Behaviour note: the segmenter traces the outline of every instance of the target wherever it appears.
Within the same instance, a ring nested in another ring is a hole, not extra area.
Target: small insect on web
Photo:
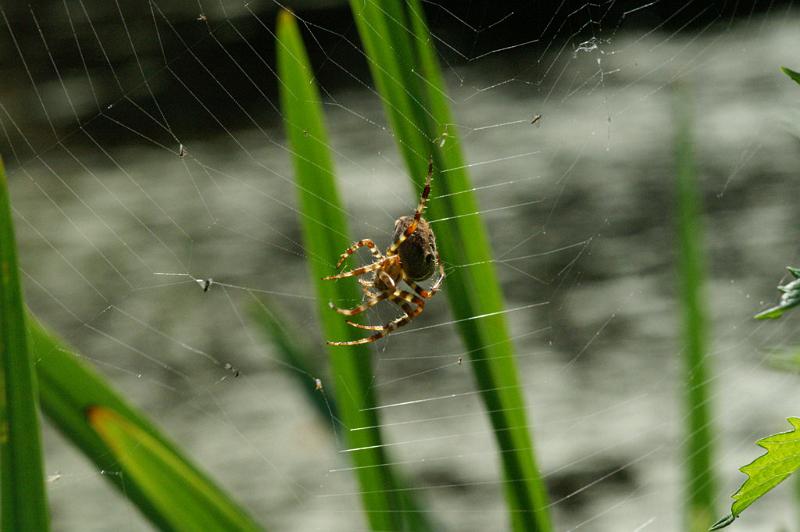
[[[374,272],[370,280],[358,279],[367,300],[353,309],[344,309],[329,305],[337,312],[346,316],[357,315],[385,300],[391,301],[400,307],[405,314],[383,325],[373,326],[359,324],[348,320],[348,324],[357,328],[378,331],[370,336],[352,341],[328,341],[328,345],[354,345],[374,342],[413,320],[423,312],[426,300],[438,292],[445,277],[445,272],[436,247],[435,236],[428,222],[422,217],[430,193],[433,170],[433,159],[429,159],[426,181],[414,216],[403,216],[395,221],[393,242],[387,249],[385,257],[371,239],[364,239],[356,242],[341,254],[337,268],[351,255],[362,247],[369,247],[375,260],[371,264],[335,275],[323,278],[323,280],[334,280]],[[416,282],[430,279],[438,268],[439,275],[429,290],[421,287]],[[401,280],[413,289],[415,294],[397,287]]]

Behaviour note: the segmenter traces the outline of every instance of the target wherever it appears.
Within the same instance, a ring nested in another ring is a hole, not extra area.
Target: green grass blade
[[[334,265],[341,252],[351,244],[345,217],[337,191],[318,92],[294,16],[285,10],[279,14],[277,28],[277,61],[281,87],[281,103],[287,135],[292,149],[296,183],[298,191],[304,244],[309,256],[310,275],[316,289],[317,307],[325,338],[331,340],[347,340],[359,337],[358,331],[347,325],[342,317],[328,309],[328,302],[352,302],[360,300],[360,292],[354,280],[322,281],[322,277],[334,273]],[[403,512],[395,478],[387,463],[378,429],[352,431],[345,429],[346,445],[351,449],[362,449],[351,452],[361,490],[362,502],[372,530],[400,530],[411,526]],[[334,381],[327,389],[334,389],[343,423],[349,429],[379,425],[376,411],[368,409],[375,404],[374,393],[370,385],[372,377],[370,351],[364,346],[330,346],[328,350]]]
[[[505,307],[491,260],[491,251],[481,217],[471,214],[480,211],[466,171],[457,131],[447,131],[448,124],[453,124],[437,59],[419,1],[401,2],[394,0],[383,2],[351,0],[351,6],[372,74],[410,174],[419,187],[424,179],[427,159],[432,153],[436,171],[428,219],[449,219],[434,226],[442,257],[446,264],[475,264],[448,272],[445,288],[461,335],[472,357],[472,367],[491,420],[499,447],[505,478],[505,487],[513,529],[519,531],[551,531],[546,491],[537,466],[511,343],[502,313]],[[482,319],[467,319],[486,314]]]
[[[86,415],[88,422],[112,452],[126,472],[126,480],[133,480],[139,484],[153,504],[168,521],[170,530],[197,530],[225,532],[232,530],[245,530],[252,529],[251,523],[228,505],[215,505],[215,494],[202,477],[177,454],[141,427],[110,408],[95,406],[88,409]]]
[[[686,498],[688,531],[706,531],[714,519],[715,482],[713,471],[712,441],[713,437],[710,409],[709,370],[706,365],[707,339],[707,321],[702,296],[704,276],[704,262],[702,254],[702,230],[700,217],[701,205],[698,193],[698,185],[692,148],[691,115],[685,91],[678,91],[676,98],[677,133],[676,138],[678,235],[679,245],[678,269],[683,319],[682,350],[685,358],[687,425],[686,461],[687,467]]]
[[[337,435],[337,439],[342,436],[341,425],[336,422],[340,417],[337,406],[330,394],[325,393],[324,384],[322,390],[317,390],[313,379],[322,373],[312,364],[313,356],[311,350],[296,332],[292,330],[291,326],[278,318],[278,312],[261,297],[252,311],[253,318],[274,345],[283,360],[295,369],[289,373],[297,377],[298,382],[323,422]],[[438,530],[427,513],[419,503],[413,491],[400,489],[398,493],[405,513],[407,528],[417,532]],[[405,485],[401,478],[397,478],[398,485]]]
[[[39,395],[42,407],[49,418],[71,442],[79,448],[96,466],[98,470],[121,471],[122,475],[104,475],[160,529],[175,530],[173,513],[179,509],[161,507],[148,491],[148,486],[128,470],[125,464],[116,459],[113,450],[92,428],[87,422],[86,413],[90,407],[100,406],[113,410],[170,452],[173,457],[183,463],[181,467],[192,472],[192,479],[204,481],[203,492],[207,494],[206,504],[220,509],[223,514],[233,516],[230,521],[231,530],[260,530],[255,522],[221,490],[206,477],[186,458],[181,458],[180,451],[163,436],[142,414],[132,407],[98,375],[77,359],[62,342],[42,327],[32,316],[28,314],[28,328],[31,341],[30,350],[38,362],[36,367],[39,381]]]
[[[45,531],[49,528],[48,508],[45,489],[38,408],[36,376],[29,350],[25,314],[16,255],[16,246],[12,220],[9,195],[4,166],[0,159],[0,363],[3,367],[0,371],[0,443],[0,469],[2,501],[2,531],[28,530]]]
[[[772,435],[755,442],[767,452],[739,470],[749,476],[733,496],[734,501],[731,507],[731,513],[715,522],[709,530],[719,530],[731,524],[744,510],[779,484],[800,467],[800,425],[800,418],[792,417],[787,419],[792,426],[792,430]]]
[[[787,67],[781,67],[782,72],[788,76],[797,83],[800,84],[800,72],[795,71]]]

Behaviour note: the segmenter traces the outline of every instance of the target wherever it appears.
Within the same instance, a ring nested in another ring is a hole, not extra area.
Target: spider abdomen
[[[400,246],[398,250],[403,270],[408,278],[415,281],[422,281],[431,277],[435,271],[437,264],[437,258],[435,236],[426,219],[420,218],[416,229]],[[407,229],[415,218],[408,216],[403,216],[396,221],[393,239],[397,240]]]

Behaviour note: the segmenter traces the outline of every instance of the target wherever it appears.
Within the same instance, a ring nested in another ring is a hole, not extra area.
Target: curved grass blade
[[[551,531],[547,494],[535,459],[511,342],[503,313],[504,305],[494,269],[486,232],[480,216],[474,215],[479,209],[469,180],[456,131],[448,131],[448,125],[453,124],[436,55],[420,2],[392,0],[383,2],[351,0],[351,6],[374,80],[409,172],[417,186],[421,186],[428,157],[432,155],[437,173],[434,196],[429,205],[428,220],[444,220],[434,226],[442,257],[446,264],[471,266],[450,268],[445,287],[459,331],[471,355],[473,370],[497,438],[505,479],[505,490],[514,531]]]
[[[88,422],[108,447],[124,469],[127,480],[135,480],[162,515],[167,518],[170,530],[198,530],[226,532],[232,530],[253,530],[251,523],[231,506],[215,504],[215,494],[202,477],[171,449],[134,422],[127,419],[114,410],[105,407],[93,406],[86,411]]]
[[[757,441],[757,445],[765,449],[766,453],[760,456],[749,464],[740,468],[741,472],[749,476],[733,496],[734,502],[731,507],[731,513],[715,523],[709,530],[719,530],[731,524],[744,510],[779,484],[800,467],[800,418],[792,417],[787,419],[792,426],[792,430],[772,435]]]
[[[49,520],[43,469],[36,376],[29,350],[24,306],[20,284],[16,254],[16,246],[7,184],[4,166],[0,159],[0,392],[0,467],[2,502],[2,531],[28,530],[45,531],[49,529]]]
[[[353,340],[359,337],[358,330],[348,326],[343,318],[327,307],[329,302],[340,304],[359,301],[360,293],[354,280],[322,281],[322,277],[334,273],[336,258],[351,244],[345,216],[336,186],[319,95],[295,18],[289,11],[281,11],[277,24],[277,63],[281,86],[280,96],[284,122],[291,147],[300,207],[304,246],[309,256],[308,264],[317,295],[317,308],[326,340]],[[397,480],[388,464],[378,428],[366,428],[379,426],[373,389],[370,385],[372,378],[370,351],[363,345],[349,346],[329,346],[328,350],[334,381],[330,387],[334,389],[345,431],[347,449],[356,467],[363,504],[371,530],[417,530],[418,512],[405,511]]]
[[[229,530],[260,530],[259,526],[219,488],[198,469],[138,411],[132,407],[98,375],[78,360],[62,342],[46,330],[29,313],[28,326],[31,342],[30,349],[37,361],[37,370],[39,381],[39,395],[42,407],[49,418],[71,442],[79,448],[101,471],[121,471],[121,475],[105,475],[154,525],[163,530],[175,530],[175,515],[180,509],[161,506],[147,490],[147,483],[130,472],[125,464],[116,459],[113,450],[88,424],[86,416],[87,409],[98,405],[116,412],[139,431],[145,433],[170,453],[173,458],[182,462],[181,468],[190,472],[195,483],[204,482],[202,490],[207,497],[204,505],[220,508],[220,513],[229,516]]]
[[[713,470],[713,433],[710,409],[709,375],[707,349],[707,322],[702,293],[704,281],[704,263],[702,253],[701,203],[698,194],[698,185],[693,153],[690,121],[691,117],[686,91],[678,89],[675,96],[677,126],[676,141],[676,174],[679,254],[678,259],[678,271],[683,319],[683,330],[682,349],[685,361],[685,398],[687,443],[684,451],[686,459],[686,509],[687,531],[705,531],[714,520],[715,481]]]

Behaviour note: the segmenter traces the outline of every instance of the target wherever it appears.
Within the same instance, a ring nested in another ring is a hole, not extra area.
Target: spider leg
[[[385,326],[381,325],[366,325],[347,320],[346,323],[351,326],[357,328],[369,330],[383,330]]]
[[[394,255],[403,242],[416,231],[420,219],[424,211],[428,201],[428,197],[430,193],[433,170],[433,164],[432,157],[429,157],[428,168],[425,185],[416,210],[415,213],[413,222],[409,224],[404,233],[391,245],[387,251],[387,255]]]
[[[339,274],[325,277],[322,278],[322,280],[331,280],[362,275],[362,274],[377,270],[381,268],[384,265],[386,258],[385,258],[380,261],[372,263],[368,265],[349,271],[343,272]]]
[[[407,301],[416,303],[417,298],[408,292],[396,289],[393,279],[383,272],[378,272],[379,274],[383,273],[386,277],[385,283],[390,286],[392,291],[386,291],[381,293],[381,300],[389,298],[388,299],[394,302],[397,302],[397,298],[400,297]],[[365,325],[347,320],[346,323],[354,327],[369,330],[375,330],[377,331],[382,330],[386,327],[383,325]]]
[[[436,293],[440,290],[442,283],[446,276],[443,265],[439,259],[437,251],[437,261],[439,265],[439,276],[429,290],[421,287],[415,282],[403,274],[403,281],[407,284],[420,296],[426,299],[430,299]]]
[[[376,297],[378,294],[369,289],[374,287],[374,282],[365,280],[366,279],[359,278],[358,281],[362,288],[363,293],[366,298],[369,299]]]
[[[378,304],[392,295],[390,292],[381,292],[383,293],[376,294],[370,299],[358,306],[351,309],[345,309],[336,307],[331,304],[331,308],[340,314],[348,316],[354,316]]]
[[[398,328],[410,322],[423,311],[425,304],[425,300],[409,292],[400,290],[397,290],[388,296],[388,299],[401,307],[405,314],[382,326],[367,326],[348,321],[349,325],[359,328],[379,331],[371,336],[352,341],[340,342],[326,342],[330,345],[354,345],[370,343],[384,337]],[[411,303],[415,304],[416,308],[412,308]]]
[[[432,295],[437,292],[440,288],[446,276],[445,270],[440,258],[438,250],[436,251],[436,257],[439,269],[439,276],[432,286],[430,290]]]
[[[382,260],[383,256],[375,244],[371,239],[364,239],[356,242],[342,253],[336,265],[337,268],[351,255],[355,253],[360,247],[368,247],[376,260]]]

